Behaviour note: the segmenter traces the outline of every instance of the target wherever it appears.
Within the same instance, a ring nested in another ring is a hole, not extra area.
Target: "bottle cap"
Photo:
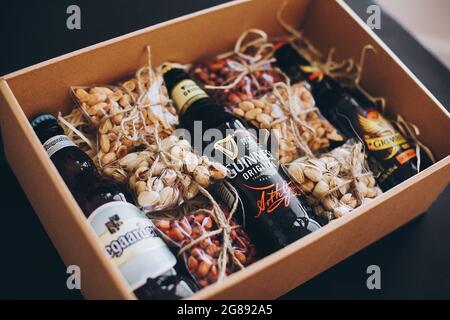
[[[49,121],[57,121],[56,117],[50,114],[42,114],[33,118],[30,122],[30,123],[34,130],[39,124]]]

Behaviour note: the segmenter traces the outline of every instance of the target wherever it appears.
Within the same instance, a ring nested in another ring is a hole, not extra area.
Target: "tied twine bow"
[[[234,88],[245,76],[249,76],[258,90],[262,89],[254,73],[260,71],[272,70],[271,64],[276,60],[272,57],[274,44],[268,42],[268,36],[264,31],[257,29],[249,29],[240,35],[235,45],[234,50],[217,56],[216,59],[225,59],[228,66],[231,70],[237,73],[231,83],[223,85],[205,85],[205,89],[222,90],[226,90]],[[259,37],[246,43],[244,41],[250,34],[255,34]],[[248,48],[255,48],[256,52],[252,55],[245,53]],[[236,54],[236,59],[228,58]]]
[[[287,22],[282,16],[284,10],[290,0],[286,0],[280,7],[277,13],[277,19],[279,23],[290,35],[283,38],[289,42],[296,50],[315,66],[331,77],[339,80],[343,84],[358,90],[371,102],[375,105],[380,107],[383,114],[385,114],[386,104],[385,98],[373,96],[360,84],[368,52],[378,53],[372,45],[366,45],[362,48],[360,56],[359,63],[355,63],[353,59],[350,58],[338,63],[334,61],[335,48],[331,48],[324,62],[323,56],[307,38],[302,33]],[[418,138],[420,131],[416,125],[406,121],[398,114],[397,119],[392,121],[403,135],[414,142],[416,147],[417,168],[417,172],[420,172],[421,158],[421,151],[423,150],[434,164],[435,158],[431,150],[421,142]]]
[[[283,17],[283,13],[289,2],[289,0],[285,0],[282,4],[277,12],[277,20],[281,27],[287,31],[290,35],[276,38],[277,40],[286,41],[292,45],[296,50],[310,62],[314,68],[334,78],[337,78],[345,82],[352,82],[356,75],[357,70],[353,59],[347,59],[338,63],[333,59],[335,51],[335,48],[331,48],[326,58],[324,57],[320,51],[305,37],[303,33],[292,26]]]
[[[222,236],[223,244],[218,259],[219,273],[217,282],[222,281],[226,276],[226,266],[228,261],[228,257],[231,257],[232,261],[239,269],[243,269],[245,267],[236,256],[236,251],[231,242],[230,234],[235,229],[241,228],[239,225],[231,226],[230,223],[237,209],[239,202],[239,196],[236,189],[227,182],[224,182],[232,192],[235,198],[228,217],[226,217],[220,206],[206,189],[200,186],[200,192],[210,201],[213,206],[211,210],[205,209],[200,209],[196,212],[192,213],[194,214],[202,212],[207,213],[209,217],[211,217],[217,225],[218,229],[209,232],[205,232],[203,235],[196,239],[191,241],[179,250],[178,255],[182,254],[196,245],[198,245],[203,240],[220,235]]]

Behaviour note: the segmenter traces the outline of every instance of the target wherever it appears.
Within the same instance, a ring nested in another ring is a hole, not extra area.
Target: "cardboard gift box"
[[[156,25],[64,55],[4,76],[0,82],[0,124],[7,159],[55,246],[67,265],[79,265],[82,271],[81,289],[85,298],[118,299],[131,299],[135,298],[117,269],[108,258],[79,207],[41,145],[28,121],[29,117],[42,112],[69,112],[73,106],[69,93],[69,86],[97,83],[115,83],[145,64],[144,47],[150,43],[152,47],[154,65],[169,60],[188,63],[229,50],[239,35],[248,28],[261,28],[273,36],[284,34],[274,15],[283,1],[264,0],[244,1],[232,2]],[[424,212],[450,181],[450,145],[447,139],[450,132],[450,117],[448,112],[370,29],[341,1],[319,0],[291,0],[284,15],[291,24],[303,30],[308,38],[324,53],[334,46],[339,57],[358,57],[363,46],[370,43],[378,52],[366,65],[363,83],[374,95],[382,95],[387,99],[389,115],[400,114],[407,120],[416,124],[421,129],[421,139],[433,150],[438,162],[349,214],[223,280],[194,294],[193,299],[218,299],[275,298],[292,289],[380,238]]]

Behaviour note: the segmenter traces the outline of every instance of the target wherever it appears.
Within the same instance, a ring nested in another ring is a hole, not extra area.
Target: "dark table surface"
[[[450,188],[448,187],[426,214],[408,224],[285,295],[286,299],[356,299],[401,298],[450,298]],[[3,2],[0,14],[0,39],[2,40],[0,74],[4,74],[65,53],[166,20],[224,2],[219,0],[111,1],[27,1],[18,0]],[[67,270],[1,153],[0,158],[0,197],[3,226],[0,232],[1,253],[0,274],[0,299],[82,299],[81,294],[75,290],[70,291],[66,287]],[[450,72],[392,19],[383,13],[381,29],[375,31],[445,106],[450,106]],[[72,4],[80,5],[82,17],[82,30],[70,31],[66,28],[66,8]],[[367,275],[366,270],[369,265],[378,265],[381,270],[381,290],[368,290],[366,285]],[[352,7],[365,21],[367,17],[366,9],[370,2],[365,0],[347,0]]]

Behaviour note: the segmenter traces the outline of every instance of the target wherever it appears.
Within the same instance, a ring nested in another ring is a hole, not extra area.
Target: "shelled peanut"
[[[208,237],[207,234],[218,229],[213,219],[207,213],[200,210],[198,213],[191,214],[179,220],[158,220],[154,221],[156,226],[161,232],[167,238],[177,246],[182,248],[199,238],[204,237],[205,238],[185,251],[184,250],[183,256],[188,270],[201,287],[205,287],[217,281],[219,276],[221,266],[220,261],[220,255],[224,245],[221,234]],[[234,257],[245,267],[255,260],[255,250],[251,243],[249,237],[239,226],[231,231],[229,240],[234,253]],[[226,266],[225,275],[228,275],[238,270],[235,265],[233,257],[226,257]],[[234,227],[237,225],[235,219],[230,219],[230,226]]]
[[[122,89],[118,87],[99,86],[90,88],[86,87],[72,87],[72,92],[76,98],[81,108],[94,125],[98,125],[103,118],[109,117],[118,114],[117,117],[123,117],[123,113],[119,113],[123,110],[131,106],[132,100],[131,96]]]
[[[267,100],[261,100],[251,99],[239,103],[231,108],[232,112],[237,116],[243,119],[258,128],[263,129],[270,129],[276,140],[278,145],[278,161],[281,163],[289,163],[294,159],[298,158],[301,154],[296,145],[296,138],[290,123],[282,109],[278,105]]]
[[[287,164],[305,153],[297,143],[300,138],[310,149],[314,153],[330,146],[330,140],[335,141],[341,141],[344,139],[329,122],[318,114],[318,111],[313,111],[306,113],[302,113],[299,106],[290,108],[283,106],[273,97],[268,97],[260,99],[254,99],[243,101],[236,105],[230,107],[234,114],[257,127],[263,129],[270,129],[278,144],[278,162]],[[314,105],[311,94],[307,91],[303,91],[299,98],[303,99],[303,104],[310,104]],[[295,112],[295,116],[299,117],[302,122],[306,124],[308,128],[293,120],[291,111]]]
[[[381,190],[377,186],[374,178],[371,172],[367,170],[364,161],[364,153],[361,152],[356,159],[350,159],[356,154],[343,150],[339,147],[334,150],[329,154],[324,155],[318,158],[301,158],[287,165],[287,172],[300,186],[306,200],[313,208],[316,215],[329,221],[330,220],[341,217],[360,205],[381,194]],[[348,168],[351,161],[353,168]],[[349,175],[352,170],[353,175]]]
[[[232,88],[220,89],[210,89],[211,93],[227,106],[236,104],[242,101],[263,95],[271,89],[274,83],[282,80],[282,75],[275,69],[270,68],[270,62],[264,70],[254,71],[249,74],[244,75]],[[210,86],[224,86],[229,85],[235,81],[243,71],[233,69],[233,64],[228,61],[235,61],[235,57],[223,59],[215,59],[193,65],[193,75],[205,85]],[[243,63],[248,63],[237,58],[236,61]]]
[[[124,156],[137,147],[144,144],[144,140],[148,143],[154,143],[156,133],[160,138],[164,138],[170,135],[174,130],[178,122],[176,111],[174,107],[168,104],[144,104],[153,101],[161,101],[161,97],[154,94],[152,98],[148,91],[143,107],[132,109],[138,94],[136,87],[136,80],[129,80],[122,85],[126,90],[116,87],[95,87],[87,90],[83,88],[74,88],[75,95],[80,101],[82,110],[89,116],[92,122],[98,126],[98,158],[100,166],[104,166]]]
[[[330,122],[324,118],[320,112],[316,107],[314,98],[310,92],[306,87],[304,83],[297,83],[288,87],[290,92],[283,90],[279,91],[282,100],[289,103],[289,105],[279,104],[281,105],[286,116],[290,116],[298,120],[296,123],[296,127],[302,139],[313,153],[323,150],[344,140],[344,138]],[[273,94],[269,94],[270,98],[277,100],[277,99]],[[289,93],[292,97],[288,97]]]
[[[199,192],[199,186],[206,188],[213,182],[224,179],[228,175],[228,170],[220,164],[210,161],[205,157],[200,157],[191,151],[191,145],[185,140],[180,139],[176,136],[172,135],[161,141],[160,150],[149,148],[143,152],[130,153],[118,161],[119,169],[123,170],[129,178],[129,187],[135,194],[138,203],[146,212],[172,208],[177,206],[186,200],[194,198]]]

